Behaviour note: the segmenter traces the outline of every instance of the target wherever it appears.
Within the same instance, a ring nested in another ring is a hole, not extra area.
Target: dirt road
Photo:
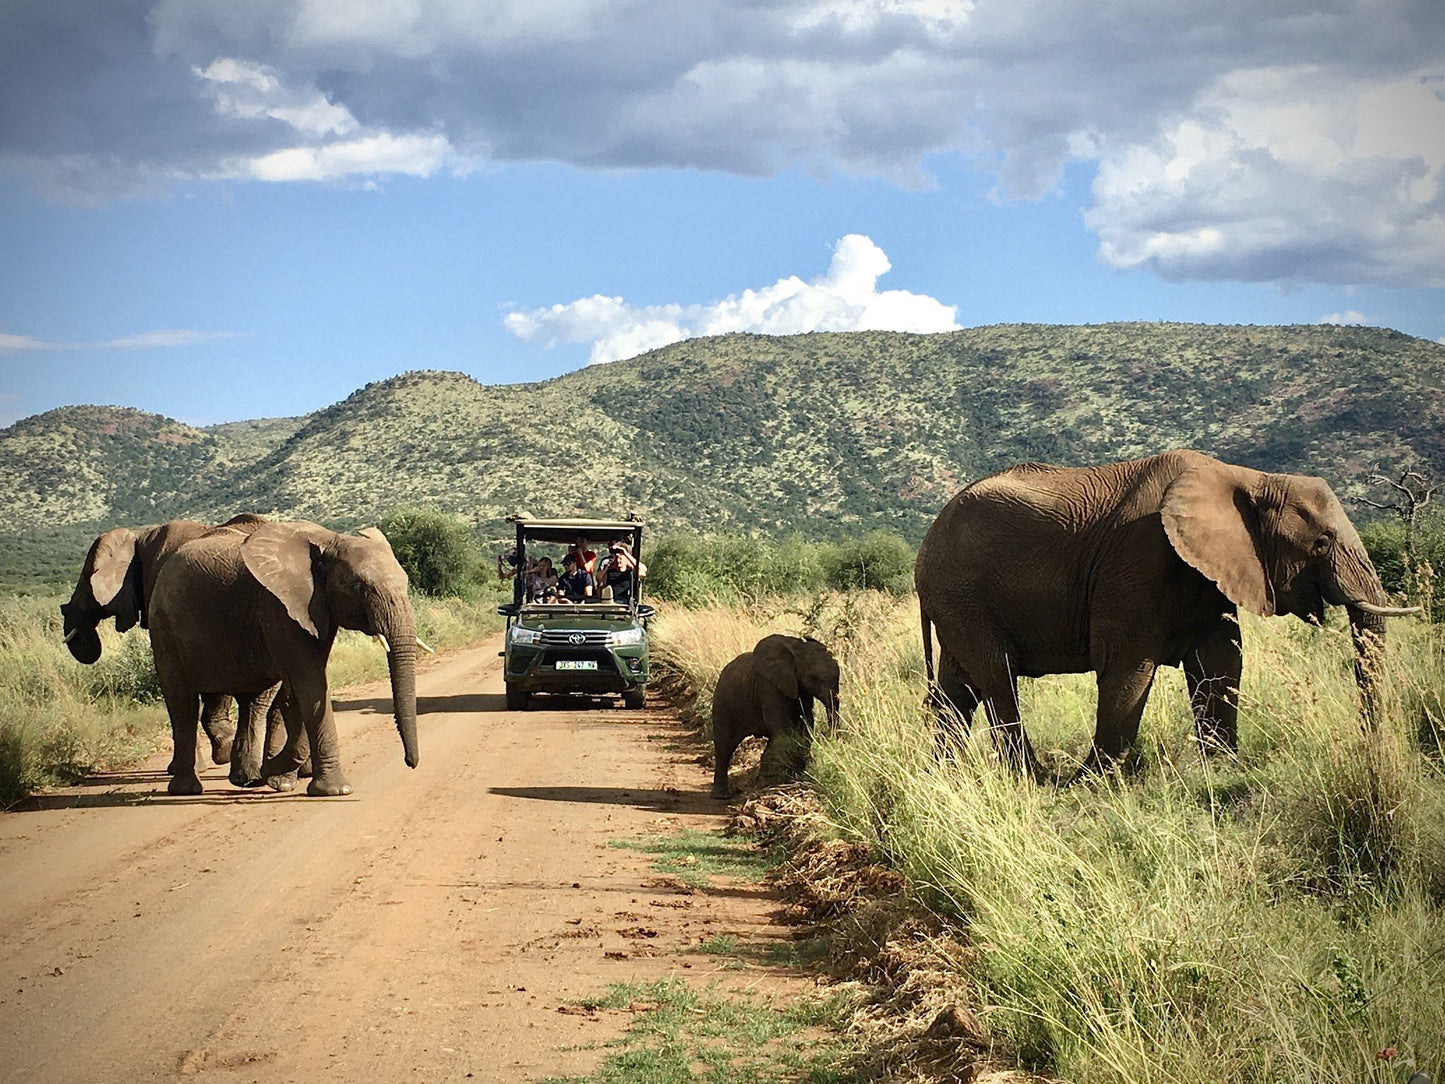
[[[135,772],[101,777],[0,817],[0,1079],[7,1081],[130,1081],[192,1076],[219,1081],[363,1080],[386,1081],[517,1081],[589,1070],[602,1055],[585,1047],[620,1029],[622,1019],[569,1012],[569,1002],[620,981],[674,975],[705,978],[721,961],[685,949],[714,934],[750,941],[783,936],[770,922],[776,905],[752,885],[695,892],[650,870],[646,856],[608,843],[681,827],[712,829],[722,821],[691,751],[676,749],[679,726],[660,710],[581,709],[505,712],[496,642],[437,661],[419,677],[422,764],[415,772],[404,766],[383,683],[340,692],[335,699],[352,796],[328,800],[233,789],[214,768],[199,798],[166,797],[162,755]]]

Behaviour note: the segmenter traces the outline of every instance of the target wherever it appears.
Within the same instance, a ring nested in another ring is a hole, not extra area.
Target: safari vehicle
[[[641,560],[642,524],[637,520],[534,519],[510,516],[516,528],[515,550],[503,558],[513,566],[515,577],[514,601],[497,609],[507,620],[503,657],[507,709],[525,709],[534,693],[619,694],[625,708],[642,708],[649,669],[647,623],[654,609],[637,601],[641,586],[634,577],[630,600],[614,601],[596,586],[592,598],[583,603],[529,600],[526,583],[529,553],[567,548],[581,536],[598,555],[599,566],[611,542],[626,541],[634,558]]]

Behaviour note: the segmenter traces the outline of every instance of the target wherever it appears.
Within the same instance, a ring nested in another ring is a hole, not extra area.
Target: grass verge
[[[977,731],[942,762],[934,756],[933,722],[922,708],[923,677],[914,605],[877,596],[802,606],[666,613],[658,625],[657,647],[697,721],[706,721],[711,683],[727,660],[769,631],[810,632],[828,641],[844,665],[844,726],[815,744],[811,775],[820,806],[811,828],[823,845],[859,849],[900,879],[891,910],[844,923],[860,941],[854,954],[884,978],[947,989],[995,1060],[1051,1077],[1081,1082],[1402,1081],[1419,1069],[1440,1077],[1445,1040],[1439,993],[1445,983],[1445,793],[1440,744],[1445,653],[1440,631],[1417,621],[1395,623],[1385,666],[1390,703],[1378,728],[1366,732],[1357,715],[1348,629],[1247,619],[1240,756],[1206,764],[1197,755],[1182,680],[1171,670],[1156,685],[1130,770],[1071,788],[1035,787],[1001,770],[986,737]],[[1093,729],[1093,689],[1087,676],[1023,682],[1020,704],[1037,746],[1064,775],[1082,758]],[[911,939],[930,947],[918,967],[884,966],[885,946]],[[937,1022],[941,1001],[922,997],[917,1031]]]

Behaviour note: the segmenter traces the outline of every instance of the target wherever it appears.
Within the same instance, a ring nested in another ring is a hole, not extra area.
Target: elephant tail
[[[920,605],[921,632],[927,685],[931,693],[935,679],[933,660],[933,648],[932,623],[926,611]]]

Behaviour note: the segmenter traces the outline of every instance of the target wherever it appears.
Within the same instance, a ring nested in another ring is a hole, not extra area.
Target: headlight
[[[540,643],[542,638],[541,631],[528,628],[515,624],[510,631],[509,635],[511,643],[519,645],[532,645]]]
[[[643,630],[639,628],[631,628],[613,632],[609,636],[609,645],[614,646],[621,646],[636,645],[643,642]]]

